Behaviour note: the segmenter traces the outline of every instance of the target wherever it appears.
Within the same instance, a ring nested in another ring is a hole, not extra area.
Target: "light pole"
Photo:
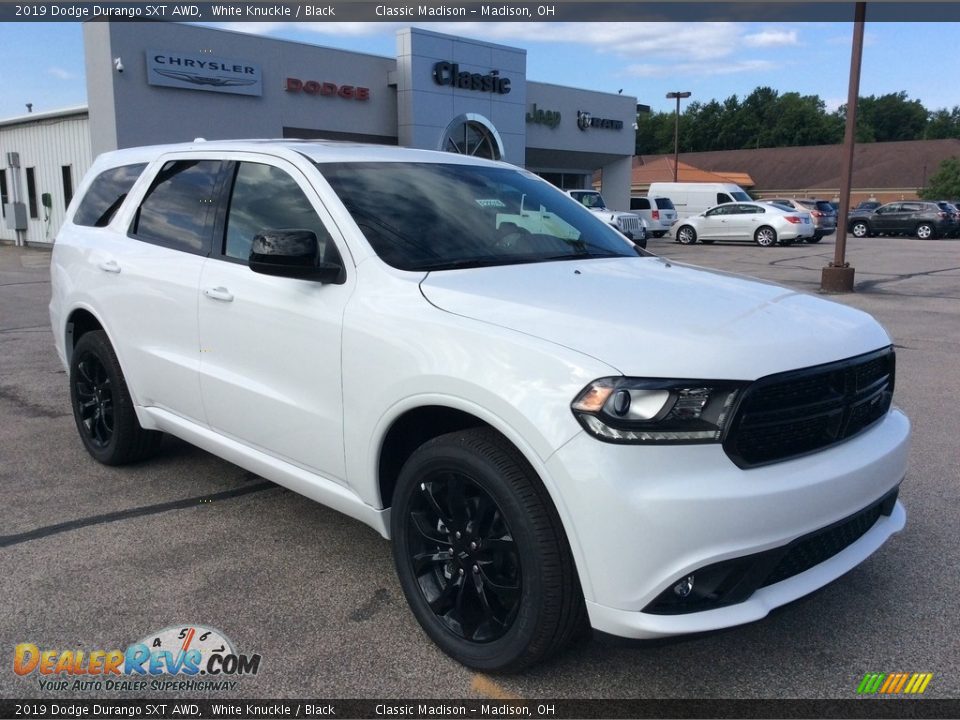
[[[666,99],[676,99],[675,129],[674,146],[674,166],[673,171],[675,183],[678,179],[678,146],[679,124],[680,102],[681,99],[690,97],[692,93],[688,91],[682,92],[679,91],[675,92],[670,92],[666,94]]]
[[[866,2],[855,2],[853,36],[846,113],[846,121],[839,192],[840,202],[836,234],[834,260],[822,270],[821,289],[828,292],[852,292],[854,283],[855,269],[849,265],[845,258],[854,155],[857,105],[858,100],[866,8]]]

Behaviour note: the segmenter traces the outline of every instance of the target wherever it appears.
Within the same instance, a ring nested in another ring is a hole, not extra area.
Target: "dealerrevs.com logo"
[[[125,649],[81,650],[42,648],[32,643],[21,643],[15,646],[13,668],[16,675],[35,677],[41,689],[51,691],[180,691],[235,690],[242,676],[256,675],[260,669],[261,655],[237,653],[232,642],[217,630],[199,625],[172,626],[148,635]]]

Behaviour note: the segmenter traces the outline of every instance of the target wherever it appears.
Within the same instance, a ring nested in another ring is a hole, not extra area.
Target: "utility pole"
[[[849,215],[855,140],[857,101],[858,99],[866,7],[866,2],[857,2],[855,6],[854,27],[847,102],[846,121],[840,184],[840,202],[834,260],[822,270],[821,290],[829,292],[851,292],[853,289],[855,270],[845,259],[848,220]]]
[[[678,181],[678,148],[679,126],[680,102],[681,98],[689,98],[692,93],[688,91],[678,92],[670,92],[666,94],[666,99],[676,99],[675,129],[674,146],[674,156],[673,179],[674,183]]]

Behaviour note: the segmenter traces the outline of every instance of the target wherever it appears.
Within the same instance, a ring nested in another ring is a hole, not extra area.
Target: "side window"
[[[6,170],[0,170],[0,216],[5,217],[5,205],[8,201],[7,192],[8,194]]]
[[[35,219],[39,217],[38,210],[37,188],[35,174],[35,168],[29,166],[26,170],[26,180],[28,197],[29,217]]]
[[[650,201],[646,198],[631,198],[631,210],[650,210]]]
[[[729,214],[730,207],[726,206],[718,207],[713,209],[706,212],[706,216],[711,217]]]
[[[73,218],[74,225],[101,227],[108,225],[126,197],[129,191],[141,174],[147,164],[135,164],[112,168],[101,173],[95,178],[81,201]]]
[[[717,204],[720,204],[732,202],[732,198],[728,194],[720,192],[721,193],[717,193]]]
[[[137,239],[183,251],[198,254],[205,253],[211,230],[216,187],[222,162],[211,160],[177,160],[166,163],[158,174],[142,203],[133,222],[132,233]]]
[[[66,209],[69,205],[73,197],[72,167],[68,165],[61,167],[62,180],[64,193],[64,208]]]
[[[329,234],[307,198],[293,178],[284,171],[270,165],[245,162],[238,164],[227,218],[225,243],[223,254],[230,258],[247,261],[254,236],[265,230],[298,229],[310,230],[315,233],[319,242],[322,258],[327,258],[331,252],[335,252]]]

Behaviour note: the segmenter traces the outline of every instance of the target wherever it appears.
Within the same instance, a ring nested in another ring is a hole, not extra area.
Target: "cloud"
[[[530,44],[537,43],[564,43],[590,47],[598,52],[615,54],[625,59],[674,58],[705,60],[726,57],[733,54],[745,44],[753,43],[753,47],[766,47],[765,38],[780,38],[780,43],[797,44],[796,31],[767,31],[746,35],[746,27],[743,23],[723,22],[624,22],[618,23],[602,22],[580,23],[550,22],[439,22],[435,23],[415,23],[411,25],[438,32],[498,42]],[[412,23],[393,22],[283,23],[264,22],[260,23],[216,23],[215,26],[235,31],[258,34],[270,34],[282,29],[327,36],[366,37],[391,33]]]
[[[711,76],[732,74],[746,72],[763,72],[777,69],[783,66],[772,61],[756,59],[743,61],[685,63],[654,65],[656,64],[636,64],[628,66],[625,70],[625,74],[636,77],[664,77],[671,75]]]
[[[744,44],[750,47],[773,47],[794,46],[798,45],[798,34],[796,30],[765,30],[760,32],[746,35],[743,38]]]
[[[60,67],[53,66],[47,69],[47,73],[57,79],[62,80],[72,80],[76,79],[76,75]]]

